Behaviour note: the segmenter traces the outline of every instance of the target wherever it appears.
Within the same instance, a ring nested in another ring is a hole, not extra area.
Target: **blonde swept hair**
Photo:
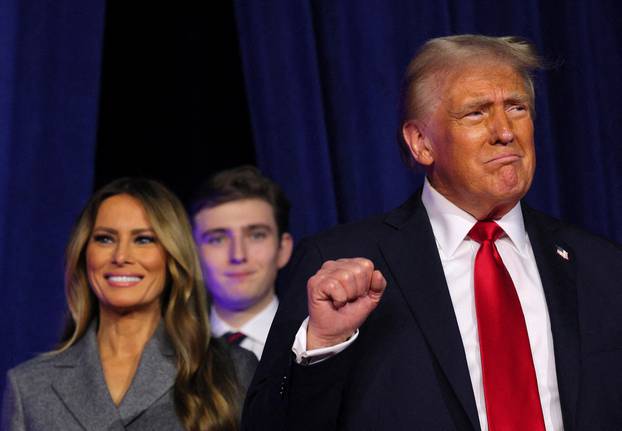
[[[212,342],[207,307],[207,301],[198,258],[189,223],[183,206],[176,196],[163,185],[153,180],[134,178],[122,178],[105,185],[92,196],[81,213],[70,236],[65,255],[65,288],[70,317],[64,337],[57,351],[63,351],[75,344],[85,333],[98,313],[97,299],[89,286],[86,268],[86,250],[99,208],[108,197],[124,194],[136,199],[143,207],[155,233],[167,256],[167,279],[161,302],[165,330],[176,353],[177,374],[174,389],[174,401],[177,415],[186,430],[226,430],[237,429],[240,412],[241,393],[233,368],[221,346]]]
[[[523,78],[529,101],[530,108],[533,115],[535,108],[535,93],[533,81],[533,72],[544,67],[543,61],[538,55],[534,46],[526,40],[515,36],[494,37],[470,34],[461,34],[430,39],[420,48],[407,67],[403,80],[400,94],[398,142],[403,160],[412,167],[416,164],[402,135],[402,126],[409,121],[423,119],[434,110],[438,101],[438,90],[442,88],[448,74],[469,65],[492,62],[505,64],[513,68],[515,72]]]

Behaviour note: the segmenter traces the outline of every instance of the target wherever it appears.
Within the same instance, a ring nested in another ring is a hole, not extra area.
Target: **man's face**
[[[252,198],[229,202],[210,208],[204,208],[194,216],[194,236],[198,247],[207,288],[212,295],[217,309],[235,312],[246,310],[251,311],[259,311],[271,301],[278,270],[286,264],[291,254],[292,246],[292,237],[286,232],[279,239],[274,213],[270,204],[261,199]]]
[[[433,187],[452,202],[478,219],[502,217],[525,195],[530,186],[535,168],[535,155],[530,101],[523,79],[509,66],[496,62],[487,62],[477,65],[471,65],[449,74],[445,81],[435,109],[424,122],[413,121],[404,125],[403,132],[415,159],[426,167],[428,177]]]

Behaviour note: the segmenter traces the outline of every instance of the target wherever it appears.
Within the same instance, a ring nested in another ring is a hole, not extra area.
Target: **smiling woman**
[[[106,199],[99,208],[92,234],[86,249],[86,263],[89,282],[99,301],[100,315],[110,309],[115,313],[128,308],[138,309],[143,308],[151,309],[158,316],[160,307],[159,300],[165,285],[166,269],[166,253],[149,222],[144,209],[138,200],[126,194],[120,194]]]
[[[108,184],[94,194],[78,219],[66,250],[66,292],[70,315],[65,336],[58,350],[38,357],[9,371],[3,411],[6,429],[108,429],[130,425],[142,429],[228,430],[237,429],[242,397],[252,375],[256,361],[251,353],[224,344],[211,336],[207,314],[206,299],[197,255],[183,206],[171,192],[155,181],[139,179],[121,179]]]

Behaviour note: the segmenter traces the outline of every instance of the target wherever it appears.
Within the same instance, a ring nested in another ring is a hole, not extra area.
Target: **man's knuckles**
[[[355,258],[342,258],[335,260],[327,260],[322,264],[322,268],[330,269],[336,267],[357,267],[359,266],[372,271],[374,266],[370,259],[357,257]]]
[[[372,261],[366,258],[354,258],[353,260],[358,266],[362,268],[363,271],[367,271],[372,272],[374,268],[374,265]]]

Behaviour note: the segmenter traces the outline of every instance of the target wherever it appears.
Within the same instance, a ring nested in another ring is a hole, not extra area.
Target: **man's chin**
[[[491,195],[500,202],[507,203],[515,203],[522,199],[529,189],[531,181],[525,174],[519,173],[515,168],[511,167],[508,169],[503,169],[496,175],[494,183],[492,186]]]

